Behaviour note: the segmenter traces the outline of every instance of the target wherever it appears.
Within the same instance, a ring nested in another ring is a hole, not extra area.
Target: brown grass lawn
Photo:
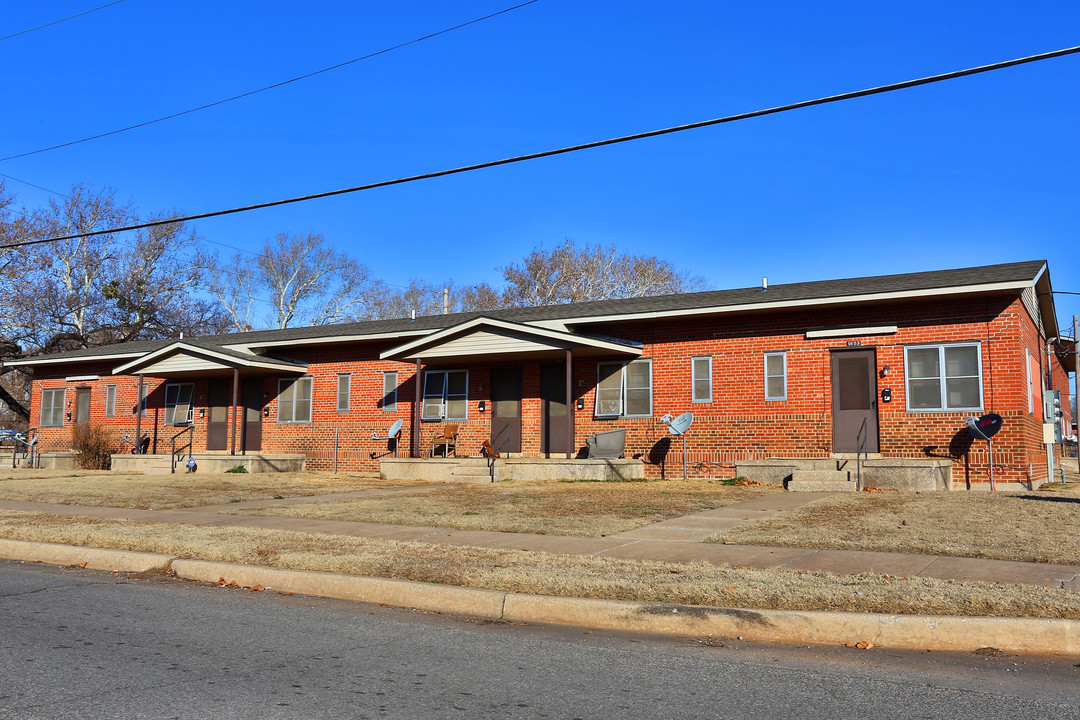
[[[968,557],[1073,564],[1080,564],[1080,484],[1051,486],[1051,490],[1022,493],[958,492],[914,493],[857,493],[837,495],[710,538],[711,543],[729,541],[743,544],[921,553]]]
[[[634,561],[509,550],[456,547],[283,531],[91,520],[30,513],[0,511],[0,537],[130,550],[162,552],[176,556],[282,568],[320,570],[549,595],[694,604],[707,606],[929,614],[1080,618],[1080,595],[1059,589],[913,578],[905,579],[879,575],[836,576],[825,573],[719,567],[701,563],[685,564]]]
[[[147,509],[166,509],[285,497],[309,496],[353,491],[388,486],[385,482],[358,474],[301,473],[258,473],[252,474],[204,473],[165,475],[119,474],[109,471],[8,469],[0,470],[0,499]]]
[[[397,492],[392,496],[351,499],[338,503],[306,504],[238,510],[237,514],[250,514],[368,522],[463,529],[599,537],[699,511],[716,508],[765,494],[784,491],[774,487],[729,487],[713,479],[687,481],[607,482],[511,481],[492,484],[443,485],[435,489]]]

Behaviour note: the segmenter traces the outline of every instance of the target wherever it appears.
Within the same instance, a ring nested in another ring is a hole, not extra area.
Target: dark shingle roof
[[[990,284],[1031,283],[1046,265],[1045,261],[1022,262],[934,271],[774,285],[764,292],[758,287],[637,298],[605,300],[570,304],[427,316],[382,320],[215,335],[188,339],[183,341],[212,348],[224,345],[237,346],[259,343],[287,344],[292,341],[346,336],[383,335],[439,330],[482,316],[522,323],[549,321],[585,322],[590,318],[699,310],[715,307],[743,307],[750,309],[757,305],[833,299],[840,301],[847,297],[881,295]],[[177,340],[157,340],[90,348],[42,357],[67,360],[82,357],[119,355],[152,352]]]

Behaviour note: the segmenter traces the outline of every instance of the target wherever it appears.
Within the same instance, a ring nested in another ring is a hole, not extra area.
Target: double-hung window
[[[111,417],[115,416],[116,385],[108,385],[106,388],[105,417]]]
[[[765,400],[787,400],[786,365],[786,353],[782,352],[764,354],[764,374]]]
[[[277,423],[309,423],[311,419],[312,397],[312,377],[301,377],[293,379],[279,379],[279,391],[277,409]]]
[[[712,357],[693,357],[692,362],[692,402],[699,403],[707,403],[712,402]]]
[[[651,360],[638,360],[627,363],[617,362],[606,362],[598,363],[598,381],[595,400],[594,413],[598,417],[648,417],[652,415],[652,393]]]
[[[347,374],[341,374],[337,376],[337,411],[340,413],[348,413],[350,406],[350,398],[351,376]]]
[[[979,343],[905,347],[905,365],[907,405],[909,411],[976,411],[982,409],[981,347]]]
[[[42,393],[42,399],[39,423],[41,427],[59,427],[63,426],[64,416],[65,388],[59,388],[57,389],[45,389]]]
[[[468,400],[468,370],[430,370],[425,372],[422,415],[423,420],[466,420]]]
[[[165,398],[164,421],[166,425],[187,425],[192,423],[193,417],[192,399],[194,383],[168,383],[165,388]]]
[[[383,374],[383,393],[381,406],[384,412],[396,412],[397,398],[398,375],[396,371],[388,371]]]

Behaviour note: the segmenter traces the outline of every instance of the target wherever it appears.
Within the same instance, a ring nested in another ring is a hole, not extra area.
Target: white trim
[[[816,330],[808,330],[804,333],[806,339],[845,337],[868,336],[894,334],[898,332],[898,326],[894,325],[886,326],[870,326],[847,328],[836,328]]]
[[[65,381],[68,382],[93,381],[96,381],[100,379],[100,375],[77,375],[75,376],[71,376],[65,377]]]
[[[4,366],[22,366],[56,364],[72,364],[76,363],[141,357],[143,353],[114,353],[105,355],[83,356],[75,358],[56,358],[52,356],[44,356],[37,358],[18,360],[7,360],[0,364]]]
[[[704,404],[712,403],[714,399],[713,366],[712,356],[706,355],[691,356],[691,403]],[[696,384],[698,380],[707,380],[708,384],[708,388],[707,397],[699,398],[696,395]],[[707,376],[700,378],[695,374],[695,368],[698,360],[703,360],[707,361]]]

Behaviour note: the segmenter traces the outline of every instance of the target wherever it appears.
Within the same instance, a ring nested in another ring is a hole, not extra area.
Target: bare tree
[[[366,297],[365,291],[369,283],[369,269],[352,258],[325,245],[321,234],[290,235],[281,232],[272,241],[268,241],[253,261],[238,254],[226,263],[218,263],[209,288],[225,309],[235,330],[247,330],[256,327],[286,328],[292,325],[319,325],[341,321],[359,313]],[[269,312],[258,310],[268,304]]]
[[[425,283],[413,278],[407,288],[392,287],[381,281],[375,281],[368,288],[362,310],[354,315],[355,319],[370,320],[408,317],[415,311],[417,315],[481,311],[502,307],[501,295],[486,283],[456,288],[453,281],[438,283]]]
[[[614,247],[586,244],[580,248],[568,238],[550,251],[540,246],[533,249],[520,264],[512,264],[501,268],[506,284],[502,300],[505,306],[537,306],[619,298],[643,297],[696,291],[704,288],[704,279],[677,270],[670,263],[653,256],[636,255],[620,252]]]

